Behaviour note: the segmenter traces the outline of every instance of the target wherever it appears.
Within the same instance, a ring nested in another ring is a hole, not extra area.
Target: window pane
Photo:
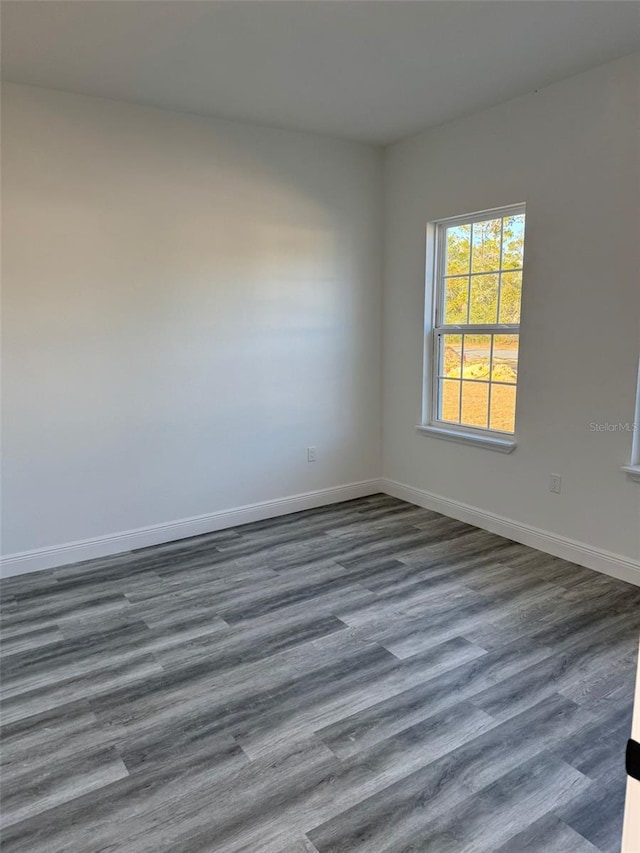
[[[518,326],[521,313],[522,272],[525,225],[525,213],[514,215],[506,208],[505,215],[484,213],[485,219],[460,225],[444,225],[438,228],[437,238],[445,242],[437,248],[444,267],[438,267],[437,320],[439,327],[434,330],[436,344],[434,372],[435,418],[445,424],[509,433],[515,433],[515,414],[519,348]],[[455,326],[466,326],[465,331],[458,331]]]
[[[444,379],[440,380],[439,397],[440,402],[439,409],[439,419],[450,422],[459,423],[460,415],[460,389],[461,383],[457,380]]]
[[[453,227],[447,228],[446,233],[446,252],[445,275],[450,275],[465,274],[469,272],[470,256],[470,246],[471,226],[467,224]]]
[[[472,276],[471,281],[469,315],[469,323],[489,324],[496,323],[498,308],[498,276],[494,274]]]
[[[462,335],[455,335],[447,334],[440,337],[439,375],[449,378],[455,377],[459,378],[461,374],[462,352]]]
[[[513,272],[501,274],[501,284],[499,318],[498,322],[516,324],[520,323],[520,310],[522,283],[522,272]]]
[[[492,381],[503,382],[515,384],[517,380],[518,365],[519,335],[515,334],[509,335],[495,335],[493,341]]]
[[[463,277],[461,278],[455,278],[445,279],[444,318],[444,324],[448,325],[459,324],[466,324],[468,320],[468,311],[469,277]]]
[[[505,217],[503,221],[503,233],[502,266],[503,269],[521,268],[523,264],[524,238],[525,226],[525,218],[524,214],[519,214],[521,215]]]
[[[515,416],[516,386],[500,385],[493,384],[491,390],[491,408],[490,429],[499,430],[513,433],[515,430]]]
[[[464,335],[464,353],[463,378],[488,381],[490,372],[491,346],[491,335],[469,335]]]
[[[488,425],[488,414],[489,384],[481,382],[472,382],[462,381],[462,407],[461,424],[463,425],[486,428]]]
[[[493,219],[480,222],[472,223],[472,273],[493,272],[500,269],[501,235],[501,219]]]

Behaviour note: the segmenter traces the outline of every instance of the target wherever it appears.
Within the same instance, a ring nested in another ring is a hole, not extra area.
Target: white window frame
[[[515,433],[470,426],[438,420],[438,385],[437,368],[439,356],[438,344],[440,336],[446,334],[520,334],[520,324],[467,324],[445,325],[440,322],[444,307],[444,277],[446,244],[443,237],[447,228],[516,215],[526,215],[526,204],[520,203],[507,206],[439,220],[429,224],[427,234],[423,384],[422,422],[415,428],[420,432],[457,442],[479,445],[506,453],[512,452],[516,446]],[[516,272],[520,270],[509,269],[504,272]],[[494,271],[501,275],[502,269]],[[525,242],[526,238],[526,222],[525,218]],[[518,387],[516,383],[516,400]]]
[[[633,431],[631,460],[629,465],[622,466],[622,470],[632,479],[640,483],[640,361],[639,359],[638,369],[634,420],[632,426]]]

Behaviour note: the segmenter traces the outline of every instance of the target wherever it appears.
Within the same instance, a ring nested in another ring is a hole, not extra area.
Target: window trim
[[[441,273],[444,269],[446,245],[444,240],[438,238],[445,228],[513,215],[526,214],[525,202],[438,220],[428,223],[426,237],[424,341],[422,386],[422,404],[421,423],[415,427],[419,432],[448,440],[480,446],[509,453],[517,446],[516,433],[446,422],[435,418],[438,410],[437,387],[438,342],[441,335],[470,333],[519,334],[521,324],[461,324],[444,326],[438,322],[443,313],[444,287],[439,286],[445,279]],[[516,270],[510,269],[504,272],[522,271],[523,267]],[[502,273],[502,269],[494,272]]]
[[[483,434],[476,430],[474,433],[468,432],[464,429],[460,429],[442,428],[439,426],[428,424],[420,424],[415,427],[417,431],[421,433],[457,443],[474,445],[504,453],[510,453],[517,447],[517,442],[513,439],[499,438],[493,435]],[[512,434],[502,433],[502,435],[507,435],[511,436]]]
[[[634,414],[632,444],[632,448],[630,464],[622,466],[622,469],[630,479],[640,482],[640,361],[639,359],[638,369],[635,408]]]

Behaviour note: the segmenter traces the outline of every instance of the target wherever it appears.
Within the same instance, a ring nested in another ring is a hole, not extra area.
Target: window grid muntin
[[[435,331],[436,347],[434,355],[434,364],[436,372],[434,379],[438,418],[436,423],[474,430],[511,435],[514,431],[492,426],[492,410],[493,386],[517,389],[517,365],[519,358],[519,331],[511,326],[508,330],[501,326],[494,331],[478,332],[477,328],[472,326],[466,336],[490,338],[488,349],[489,361],[489,370],[487,378],[472,378],[464,375],[465,334],[460,334],[457,328],[445,327]],[[479,386],[488,386],[486,427],[462,423],[462,415],[465,387],[470,385]],[[517,339],[515,363],[516,379],[512,382],[493,378],[495,365],[499,362],[495,355],[495,337],[506,337],[511,336]],[[445,349],[444,336],[453,335],[461,338],[459,352],[460,376],[446,375],[443,362]],[[458,383],[458,407],[457,420],[445,416],[444,407],[445,383]]]
[[[515,435],[515,411],[513,430],[503,430],[491,427],[492,417],[491,405],[492,399],[491,385],[513,387],[517,392],[517,367],[515,383],[511,383],[493,379],[494,361],[494,336],[512,334],[518,337],[517,351],[519,364],[519,342],[520,323],[444,324],[446,285],[447,280],[456,278],[468,280],[467,291],[467,321],[469,320],[471,308],[471,277],[492,274],[498,276],[498,298],[496,321],[500,318],[503,274],[523,273],[523,266],[504,268],[504,222],[511,217],[525,216],[524,227],[526,233],[526,213],[524,205],[516,205],[471,215],[453,218],[435,224],[435,251],[433,257],[433,277],[434,287],[430,382],[430,408],[432,424],[473,433]],[[499,264],[498,269],[473,272],[473,224],[490,220],[500,219],[500,241]],[[489,363],[489,378],[485,380],[469,379],[464,377],[464,359],[465,335],[479,335],[486,334],[491,335]],[[462,423],[463,382],[489,384],[486,424],[485,428]],[[468,273],[446,275],[447,251],[447,229],[470,224]],[[445,334],[458,334],[462,335],[460,353],[460,378],[442,375],[440,364],[440,337]],[[459,382],[458,421],[444,420],[442,408],[442,398],[445,381]],[[520,294],[519,312],[521,308],[521,293]]]

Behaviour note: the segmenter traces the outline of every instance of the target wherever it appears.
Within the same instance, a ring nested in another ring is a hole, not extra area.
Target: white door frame
[[[626,800],[621,853],[640,853],[640,781],[628,776],[627,781]],[[631,738],[640,743],[640,653],[639,653],[632,728]]]

